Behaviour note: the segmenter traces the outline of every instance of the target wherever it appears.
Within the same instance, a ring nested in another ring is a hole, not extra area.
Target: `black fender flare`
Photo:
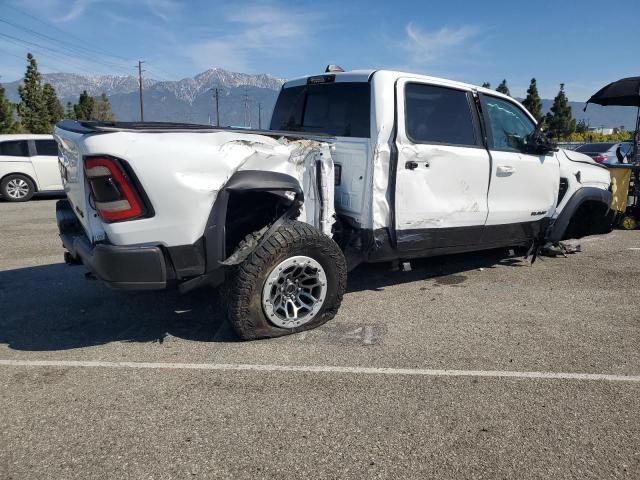
[[[606,207],[608,212],[611,204],[612,194],[607,190],[594,187],[582,187],[572,195],[563,209],[554,222],[550,225],[546,235],[546,241],[553,243],[559,242],[566,230],[572,217],[582,204],[588,201],[594,201],[602,204]]]
[[[229,198],[231,193],[242,191],[255,191],[281,193],[288,191],[295,192],[294,206],[302,205],[304,198],[302,188],[298,180],[290,175],[278,172],[255,170],[243,170],[234,173],[219,193],[212,208],[204,230],[204,241],[206,260],[206,272],[210,272],[223,266],[226,255],[226,217]]]

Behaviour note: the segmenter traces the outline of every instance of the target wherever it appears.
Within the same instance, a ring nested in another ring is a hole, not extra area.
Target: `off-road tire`
[[[3,178],[0,184],[0,194],[5,200],[13,202],[25,202],[31,199],[35,192],[35,186],[33,182],[29,177],[19,174],[10,174]],[[27,185],[27,191],[26,195],[18,198],[11,196],[8,191],[9,185],[13,181],[20,181]]]
[[[330,238],[309,225],[298,221],[290,220],[285,222],[274,232],[246,259],[232,270],[223,285],[222,296],[225,306],[227,317],[237,334],[244,340],[277,337],[315,328],[327,322],[335,316],[339,308],[346,288],[347,268],[344,256],[338,245]],[[326,296],[321,308],[309,322],[294,328],[282,328],[270,322],[265,314],[262,303],[263,288],[271,271],[285,259],[300,255],[308,256],[320,263],[326,275],[327,283]],[[257,234],[253,234],[246,237],[243,242],[255,242]]]

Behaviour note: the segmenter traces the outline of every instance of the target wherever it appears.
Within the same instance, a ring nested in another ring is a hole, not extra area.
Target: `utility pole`
[[[220,126],[219,107],[219,92],[218,88],[215,88],[215,92],[216,112],[216,126],[218,127]]]
[[[139,85],[139,93],[140,115],[140,121],[144,123],[144,116],[143,95],[143,91],[142,64],[145,61],[138,61],[138,65]]]
[[[220,126],[220,122],[219,103],[219,88],[210,88],[209,91],[214,92],[215,107],[216,119],[216,125],[214,126],[218,127]]]
[[[258,129],[261,130],[261,103],[258,103]]]
[[[245,115],[244,118],[244,126],[248,126],[250,127],[249,102],[248,88],[246,85],[244,88],[244,93],[243,98]]]

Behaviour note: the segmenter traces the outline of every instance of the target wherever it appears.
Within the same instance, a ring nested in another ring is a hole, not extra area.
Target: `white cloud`
[[[422,29],[410,22],[406,28],[407,40],[406,38],[405,49],[409,52],[410,60],[413,64],[420,65],[431,64],[443,59],[448,59],[453,55],[457,55],[462,53],[472,39],[478,35],[479,29],[472,26],[463,26],[456,28],[443,27],[435,31],[429,31]]]
[[[245,72],[249,71],[250,67],[249,55],[247,50],[234,45],[230,42],[226,40],[215,41],[215,40],[192,45],[189,49],[189,57],[199,66],[205,68],[216,66],[224,68],[228,70],[239,72]]]
[[[61,22],[66,22],[75,20],[79,18],[84,14],[88,6],[92,3],[94,3],[98,0],[77,0],[68,8],[68,5],[62,10],[69,8],[68,11],[64,16],[58,18],[57,20]]]
[[[197,64],[202,67],[218,66],[235,71],[251,71],[250,62],[257,56],[280,57],[291,55],[295,52],[300,52],[312,34],[314,21],[320,18],[317,14],[295,9],[279,7],[275,5],[253,4],[239,7],[235,6],[224,14],[224,20],[233,32],[225,34],[214,40],[197,43],[188,48],[188,55]]]
[[[174,16],[179,12],[180,6],[179,4],[172,0],[146,0],[146,4],[151,13],[166,22],[170,22]]]

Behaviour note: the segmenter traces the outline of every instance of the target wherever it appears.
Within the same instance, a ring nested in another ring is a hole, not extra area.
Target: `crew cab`
[[[56,143],[51,135],[27,134],[7,134],[0,136],[0,195],[6,200],[14,202],[21,202],[28,201],[36,192],[61,192],[63,188],[58,165],[58,152]]]
[[[204,286],[220,286],[228,318],[242,339],[278,336],[316,327],[335,316],[346,287],[346,272],[362,262],[379,262],[511,246],[533,247],[606,231],[611,196],[609,172],[585,155],[555,148],[540,132],[533,117],[514,99],[488,89],[433,77],[384,70],[343,72],[329,67],[325,73],[288,81],[282,86],[268,131],[163,123],[107,123],[62,121],[54,131],[61,150],[61,168],[67,198],[57,204],[58,224],[69,264],[81,262],[112,287],[132,289],[157,289],[175,285],[183,291]]]

